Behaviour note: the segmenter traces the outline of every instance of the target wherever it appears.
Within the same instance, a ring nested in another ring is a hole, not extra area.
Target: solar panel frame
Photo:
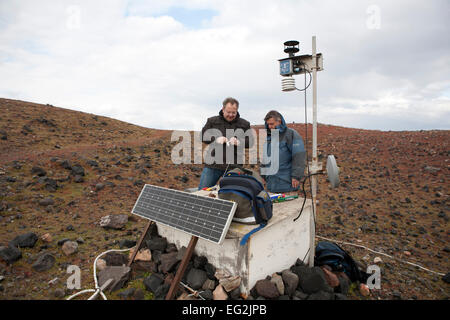
[[[214,198],[148,184],[145,184],[138,198],[131,211],[131,213],[141,217],[164,225],[217,244],[222,244],[233,218],[237,205],[235,202],[222,199]],[[220,217],[221,213],[226,213],[226,217]],[[191,204],[191,208],[186,206]],[[206,235],[209,230],[209,236]]]

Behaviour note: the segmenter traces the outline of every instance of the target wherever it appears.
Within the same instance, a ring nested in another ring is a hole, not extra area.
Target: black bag
[[[325,241],[321,241],[316,244],[315,252],[314,265],[317,266],[328,265],[335,271],[341,271],[345,273],[349,278],[353,282],[358,281],[361,283],[366,283],[368,276],[370,275],[360,269],[357,264],[354,260],[348,253],[335,243]]]
[[[220,189],[217,194],[219,198],[236,202],[237,206],[233,221],[247,224],[266,224],[272,218],[272,202],[269,195],[265,190],[262,182],[262,178],[254,171],[237,168],[228,172],[219,182]]]

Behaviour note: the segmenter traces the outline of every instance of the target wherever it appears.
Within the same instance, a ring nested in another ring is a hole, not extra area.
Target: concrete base
[[[256,225],[245,225],[232,222],[225,239],[221,245],[199,238],[194,253],[207,257],[209,262],[218,269],[222,269],[231,275],[239,275],[241,279],[241,292],[248,295],[257,281],[263,279],[267,276],[288,268],[295,263],[298,258],[308,260],[309,255],[308,251],[310,244],[310,220],[312,212],[312,200],[307,199],[301,217],[294,222],[301,208],[304,198],[300,198],[290,201],[273,204],[273,216],[266,227],[253,234],[244,246],[240,246],[240,242],[243,236],[258,226]],[[157,223],[158,233],[176,245],[178,249],[183,246],[187,247],[191,238],[190,234]],[[197,190],[196,194],[208,196],[211,192]]]

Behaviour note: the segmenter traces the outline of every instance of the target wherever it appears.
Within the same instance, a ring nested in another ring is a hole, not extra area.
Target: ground
[[[49,232],[53,239],[49,244],[40,239],[33,248],[22,248],[22,258],[9,266],[0,260],[0,299],[56,299],[53,294],[56,288],[66,288],[67,265],[74,264],[81,268],[82,288],[94,288],[92,270],[95,257],[103,251],[119,247],[119,241],[125,239],[138,240],[147,221],[130,213],[143,185],[147,183],[180,190],[197,186],[202,166],[197,164],[172,164],[171,151],[176,142],[171,142],[171,131],[145,128],[108,118],[46,105],[0,98],[0,224],[1,228],[0,245],[5,245],[17,235],[33,231],[39,237]],[[449,236],[448,219],[450,130],[414,131],[380,131],[349,128],[318,124],[318,159],[325,164],[327,155],[334,154],[340,169],[340,187],[332,189],[324,176],[318,176],[317,235],[366,246],[373,249],[445,274],[449,269]],[[381,260],[381,290],[372,290],[370,297],[362,297],[356,289],[349,296],[353,299],[449,299],[450,286],[440,276],[380,255]],[[128,214],[130,219],[122,230],[105,229],[99,226],[100,218],[109,214]],[[54,255],[57,261],[51,269],[43,272],[34,271],[31,266],[39,252],[44,250]],[[366,265],[372,264],[377,254],[353,246],[342,245],[355,259]],[[81,240],[76,254],[65,256],[57,242],[65,238]],[[70,170],[64,169],[63,161],[83,166],[85,173],[82,182],[76,182]],[[304,124],[288,124],[308,140],[307,149],[311,150],[311,124],[306,134]],[[49,206],[39,206],[39,200],[52,197],[54,204]],[[33,166],[46,170],[46,175],[41,177],[32,172]],[[54,284],[48,283],[57,277]],[[115,294],[108,298],[119,298]],[[130,284],[140,286],[136,281]]]

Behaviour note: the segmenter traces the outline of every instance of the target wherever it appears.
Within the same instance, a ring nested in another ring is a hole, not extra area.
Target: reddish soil
[[[28,232],[33,232],[40,236],[49,232],[54,240],[48,244],[39,239],[34,248],[22,248],[22,259],[9,266],[0,260],[0,273],[5,279],[1,282],[0,299],[54,299],[52,293],[57,287],[64,288],[67,277],[66,264],[76,264],[82,269],[82,288],[93,288],[92,264],[96,256],[105,250],[118,247],[118,241],[125,239],[138,240],[145,225],[145,220],[130,215],[130,220],[124,230],[106,230],[98,226],[99,219],[107,214],[130,213],[144,182],[181,190],[198,185],[202,165],[174,165],[171,161],[171,149],[175,143],[170,141],[171,131],[145,128],[108,118],[51,106],[0,98],[0,246],[5,245],[16,236]],[[448,224],[450,131],[437,130],[425,131],[380,131],[349,128],[318,124],[318,159],[325,165],[327,154],[335,155],[340,171],[341,185],[335,189],[330,188],[325,176],[319,176],[317,226],[317,235],[362,245],[445,274],[449,269],[449,231]],[[442,281],[442,276],[428,272],[380,255],[383,261],[379,266],[382,271],[381,290],[373,290],[368,298],[362,297],[357,291],[352,293],[352,299],[448,299],[450,295],[449,285]],[[51,252],[57,259],[53,268],[44,272],[35,272],[30,265],[41,249]],[[65,256],[57,244],[58,240],[65,238],[76,239],[81,237],[83,241],[75,255]],[[83,182],[77,183],[61,165],[64,160],[82,165],[86,173]],[[373,264],[374,254],[359,248],[342,245],[355,259],[366,265]],[[47,171],[46,176],[57,181],[58,189],[50,191],[32,171],[36,165]],[[40,206],[39,200],[53,197],[55,204],[46,207]],[[305,138],[305,126],[301,124],[289,124]],[[308,125],[308,150],[311,150],[312,126]],[[57,276],[59,280],[54,286],[47,283]],[[106,185],[102,190],[96,191],[98,182]],[[93,159],[98,166],[91,165]]]

